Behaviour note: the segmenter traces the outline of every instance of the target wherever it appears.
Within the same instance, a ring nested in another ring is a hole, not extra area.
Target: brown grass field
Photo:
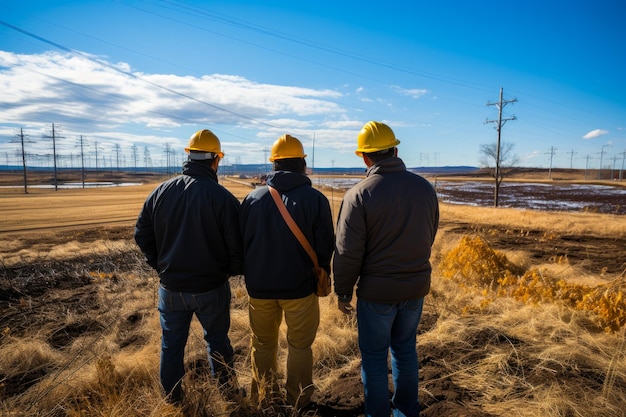
[[[564,213],[441,205],[441,224],[433,252],[434,275],[432,293],[427,297],[417,342],[420,359],[420,398],[423,416],[480,416],[605,417],[626,416],[626,301],[626,217],[594,213]],[[266,404],[251,404],[247,398],[226,401],[205,371],[207,364],[201,330],[194,320],[186,354],[189,370],[185,378],[186,404],[182,409],[165,403],[159,391],[158,374],[160,331],[156,301],[157,275],[145,265],[132,237],[135,219],[145,198],[161,179],[155,178],[141,186],[76,190],[0,189],[0,416],[297,416],[293,409]],[[322,318],[314,349],[317,410],[307,415],[356,417],[364,414],[355,321],[339,312],[333,295],[320,299]],[[248,387],[250,379],[247,297],[242,277],[231,278],[233,291],[231,337],[236,353],[236,369],[241,385]],[[219,180],[240,199],[252,189],[230,178]],[[337,216],[342,193],[324,190]],[[286,341],[283,334],[280,364],[284,364]]]

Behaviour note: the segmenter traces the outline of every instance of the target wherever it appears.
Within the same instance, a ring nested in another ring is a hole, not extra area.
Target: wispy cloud
[[[606,131],[608,130],[596,129],[589,132],[582,137],[584,139],[592,139],[606,134],[610,132]]]
[[[392,89],[398,93],[402,95],[408,96],[414,99],[417,99],[424,96],[424,95],[428,94],[429,91],[425,89],[408,89],[397,86],[392,86]]]

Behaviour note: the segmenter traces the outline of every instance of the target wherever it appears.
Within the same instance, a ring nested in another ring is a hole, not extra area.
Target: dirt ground
[[[590,274],[619,273],[626,270],[626,237],[587,236],[563,234],[547,234],[541,230],[517,230],[491,225],[462,223],[444,220],[439,228],[446,228],[448,232],[462,235],[475,233],[485,237],[493,249],[514,251],[522,249],[530,254],[531,258],[539,263],[546,263],[559,257],[566,257],[569,263],[577,266]]]

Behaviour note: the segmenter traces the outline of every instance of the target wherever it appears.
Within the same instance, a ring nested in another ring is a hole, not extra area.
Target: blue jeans
[[[391,365],[394,388],[392,399],[394,407],[393,416],[398,417],[419,417],[418,384],[418,362],[416,344],[416,334],[421,315],[424,298],[392,304],[380,304],[357,300],[358,337],[362,360],[362,379],[364,384],[365,414],[369,417],[389,417],[391,409],[389,401],[388,376],[388,354],[391,350]]]
[[[195,314],[203,328],[204,338],[207,343],[207,347],[212,376],[219,379],[220,384],[228,383],[233,367],[233,350],[228,335],[230,324],[230,310],[231,292],[228,280],[223,285],[213,290],[203,293],[192,293],[171,291],[161,286],[158,291],[159,295],[158,307],[162,331],[162,340],[160,364],[160,380],[166,395],[173,401],[180,401],[182,397],[181,383],[184,373],[184,351],[188,337],[191,320]]]

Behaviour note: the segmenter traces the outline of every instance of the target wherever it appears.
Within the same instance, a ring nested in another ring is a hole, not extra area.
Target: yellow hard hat
[[[188,145],[185,150],[188,154],[190,151],[209,152],[217,155],[222,159],[224,155],[221,148],[221,144],[218,138],[214,133],[207,129],[196,131],[190,138]]]
[[[396,138],[391,128],[382,122],[370,121],[365,124],[359,133],[357,139],[357,149],[355,152],[357,156],[362,156],[363,153],[372,153],[395,147],[401,142]]]
[[[307,156],[304,152],[302,144],[298,139],[290,135],[286,134],[277,139],[272,146],[271,153],[269,160],[271,162],[278,160],[290,158],[304,158]]]

